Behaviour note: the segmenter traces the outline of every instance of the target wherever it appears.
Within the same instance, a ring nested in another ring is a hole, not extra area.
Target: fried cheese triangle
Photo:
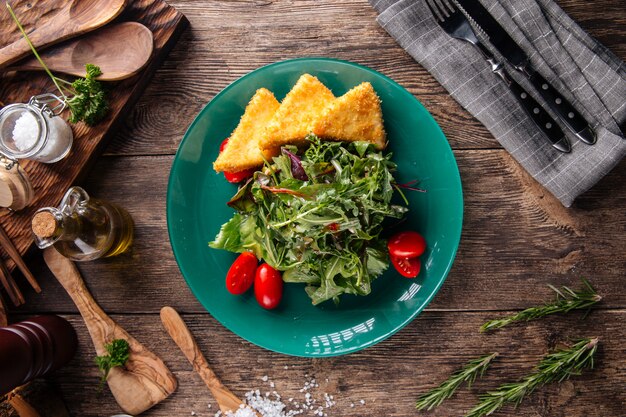
[[[355,141],[366,141],[372,143],[379,149],[383,149],[386,145],[386,134],[384,130],[380,99],[369,82],[363,82],[332,102],[312,124],[311,131],[321,138],[348,142]]]
[[[259,143],[265,132],[265,128],[276,112],[280,105],[271,91],[261,87],[250,100],[238,125],[229,138],[228,144],[215,161],[212,167],[218,172],[224,171],[231,172],[236,172],[261,166],[264,162],[264,158],[268,159],[277,155],[269,151],[261,151]]]
[[[266,128],[265,136],[259,144],[264,151],[277,149],[286,144],[303,144],[305,137],[309,134],[312,123],[335,98],[331,91],[315,77],[309,74],[305,74],[300,77],[295,85],[282,101],[280,106]]]

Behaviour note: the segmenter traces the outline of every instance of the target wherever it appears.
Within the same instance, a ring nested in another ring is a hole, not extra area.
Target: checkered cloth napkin
[[[626,120],[626,65],[605,47],[586,33],[552,0],[480,0],[483,4],[512,37],[527,53],[533,66],[578,109],[591,124],[598,136],[597,144],[591,146],[579,141],[562,125],[572,144],[572,153],[566,154],[556,151],[524,111],[501,79],[491,71],[490,66],[472,45],[449,37],[436,23],[424,0],[368,0],[379,13],[377,21],[412,57],[422,65],[449,91],[453,98],[483,123],[508,152],[540,183],[569,208],[575,198],[590,188],[619,163],[626,152],[626,142],[620,129]],[[511,76],[537,99],[539,103],[544,102],[524,77],[509,68]]]

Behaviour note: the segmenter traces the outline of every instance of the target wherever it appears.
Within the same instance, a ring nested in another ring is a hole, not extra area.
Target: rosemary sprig
[[[480,417],[489,415],[495,412],[507,403],[513,403],[516,407],[521,403],[525,396],[532,393],[536,388],[552,382],[561,382],[569,378],[573,375],[580,375],[585,368],[593,368],[594,362],[593,357],[596,352],[599,340],[597,337],[590,339],[583,339],[575,343],[571,348],[556,351],[545,356],[540,362],[533,373],[526,376],[517,382],[504,384],[495,390],[480,396],[480,401],[474,408],[467,413],[465,417]]]
[[[462,368],[458,370],[437,387],[422,395],[417,399],[416,407],[419,411],[426,408],[429,410],[440,405],[446,399],[451,397],[459,386],[466,381],[469,387],[478,376],[482,376],[492,362],[499,354],[496,352],[470,361]]]
[[[584,288],[576,292],[565,286],[560,290],[551,285],[548,286],[558,295],[555,301],[538,307],[532,307],[510,316],[489,321],[481,326],[480,331],[485,332],[491,330],[498,329],[514,322],[529,321],[557,313],[566,313],[572,310],[583,309],[587,309],[603,299],[595,290],[587,280],[583,278]]]

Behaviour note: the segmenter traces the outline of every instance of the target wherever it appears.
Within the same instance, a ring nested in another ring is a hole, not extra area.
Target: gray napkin
[[[575,198],[591,187],[614,167],[626,153],[626,141],[619,127],[626,119],[626,65],[606,48],[582,30],[553,0],[480,0],[483,4],[530,57],[532,65],[580,111],[596,130],[598,141],[593,147],[579,141],[562,125],[572,144],[572,153],[564,154],[556,151],[524,111],[501,79],[491,71],[489,65],[472,45],[449,37],[436,23],[424,0],[368,0],[380,14],[377,21],[411,56],[428,70],[450,93],[454,99],[483,123],[508,152],[539,182],[569,208]],[[524,77],[509,68],[511,76],[529,91],[539,102],[543,102]]]

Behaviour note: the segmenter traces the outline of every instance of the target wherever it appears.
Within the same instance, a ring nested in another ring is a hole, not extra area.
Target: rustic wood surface
[[[187,22],[183,15],[160,0],[137,0],[128,5],[116,21],[135,21],[141,23],[153,32],[154,40],[153,56],[144,70],[135,76],[116,84],[108,95],[110,107],[109,113],[97,126],[89,127],[82,123],[73,126],[74,141],[71,153],[57,164],[43,164],[31,161],[23,161],[22,165],[32,183],[35,193],[35,198],[32,205],[20,211],[2,216],[0,222],[20,252],[25,253],[33,241],[29,225],[34,212],[40,207],[52,205],[56,206],[69,186],[81,179],[102,151],[106,143],[114,137],[125,116],[132,108],[150,79],[180,35]],[[0,76],[0,103],[26,103],[31,96],[43,93],[57,93],[54,85],[45,73],[17,72]],[[44,24],[70,8],[62,8],[74,2],[67,0],[63,0],[56,3],[25,0],[12,1],[16,13],[23,22],[25,29],[29,32],[35,28],[35,23]],[[7,10],[3,5],[0,9],[0,45],[6,45],[13,41],[19,34]],[[86,7],[81,3],[78,9],[82,10]],[[59,5],[58,9],[49,4]],[[43,14],[41,10],[50,10]]]
[[[211,416],[218,410],[206,387],[161,327],[158,312],[163,305],[173,305],[182,315],[218,377],[239,397],[249,390],[274,391],[261,377],[267,374],[281,395],[303,401],[303,383],[313,375],[321,385],[312,394],[320,402],[325,391],[338,401],[329,416],[460,416],[474,404],[478,393],[526,374],[545,352],[561,342],[584,336],[600,336],[601,342],[596,369],[570,381],[540,389],[516,410],[507,406],[496,416],[547,417],[622,417],[626,415],[626,285],[626,160],[567,210],[528,176],[473,117],[457,105],[427,72],[411,59],[375,22],[375,13],[365,0],[242,0],[238,1],[178,0],[170,2],[192,22],[157,74],[83,184],[91,194],[125,205],[136,221],[136,242],[132,253],[110,259],[78,265],[89,287],[103,309],[166,362],[179,379],[179,391],[143,416]],[[344,357],[316,360],[290,357],[265,351],[229,332],[203,310],[183,281],[169,246],[165,218],[165,197],[170,164],[185,130],[198,111],[226,85],[255,68],[279,60],[303,56],[325,56],[351,60],[373,68],[397,80],[427,107],[447,135],[459,164],[465,194],[465,220],[458,258],[442,289],[424,313],[396,335],[370,349]],[[79,353],[69,366],[52,376],[74,416],[109,416],[120,411],[109,392],[98,394],[98,377],[88,333],[69,297],[46,270],[38,253],[28,259],[42,286],[42,294],[25,289],[26,305],[10,312],[12,322],[30,314],[53,312],[67,316],[79,333]],[[486,320],[552,298],[547,283],[576,285],[580,277],[588,277],[606,300],[583,321],[581,312],[481,335],[476,329]],[[560,0],[561,6],[587,30],[622,58],[626,58],[626,13],[623,0]],[[434,412],[418,413],[413,406],[418,394],[438,384],[452,371],[472,357],[495,350],[502,354],[486,377],[469,390],[465,388]]]

